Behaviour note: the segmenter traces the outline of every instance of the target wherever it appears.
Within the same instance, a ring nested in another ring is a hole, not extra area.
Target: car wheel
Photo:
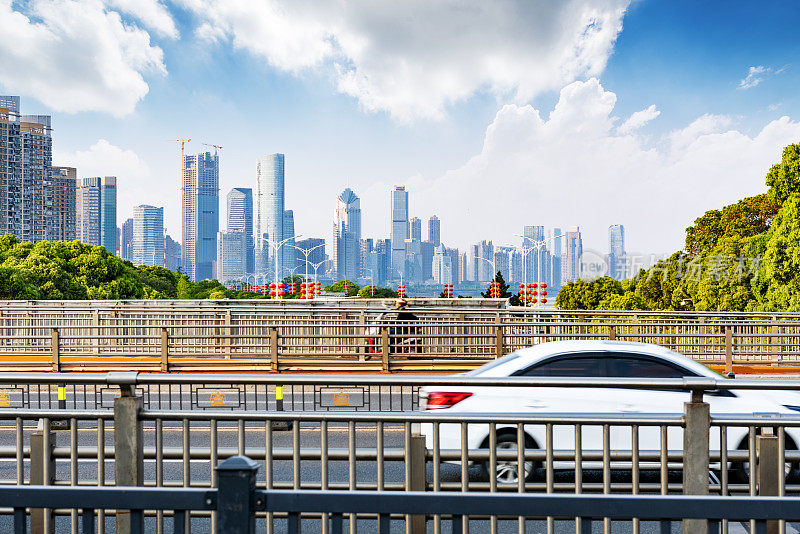
[[[730,478],[732,482],[744,484],[749,483],[751,470],[749,460],[744,462],[732,462],[730,469]],[[784,472],[785,482],[797,480],[800,476],[800,462],[785,462]],[[797,446],[790,437],[785,436],[785,447],[786,451],[797,451]],[[737,450],[744,451],[749,451],[749,441],[746,437],[739,445]]]
[[[496,462],[496,467],[494,475],[497,484],[518,484],[520,476],[519,463],[515,460],[498,460]],[[517,439],[516,434],[506,433],[497,435],[497,451],[517,451]],[[535,475],[536,469],[540,468],[540,463],[532,461],[525,461],[523,465],[525,481],[531,481]],[[489,479],[490,473],[490,463],[487,461],[481,464],[481,468],[484,478]],[[525,435],[525,445],[526,449],[531,449],[536,446],[529,437]],[[488,447],[488,440],[484,447]]]

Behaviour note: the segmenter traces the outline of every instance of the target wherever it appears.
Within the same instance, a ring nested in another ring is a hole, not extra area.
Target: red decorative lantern
[[[547,300],[548,299],[544,298],[542,300],[541,298],[541,303],[544,304],[546,304]]]

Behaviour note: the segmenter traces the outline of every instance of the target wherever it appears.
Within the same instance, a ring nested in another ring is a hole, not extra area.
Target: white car
[[[420,408],[449,415],[462,413],[543,414],[579,414],[601,418],[605,415],[682,414],[691,394],[684,390],[657,390],[608,388],[545,387],[429,386],[420,389]],[[710,369],[677,353],[656,345],[616,341],[559,341],[545,343],[511,353],[466,374],[473,377],[570,377],[645,378],[722,377]],[[704,400],[709,403],[712,416],[724,414],[777,414],[797,416],[800,411],[800,393],[791,391],[722,390],[705,393]],[[553,450],[575,450],[575,427],[570,423],[553,426]],[[461,446],[461,428],[459,423],[440,423],[440,448],[460,450]],[[659,451],[662,444],[659,426],[639,426],[639,451]],[[615,451],[631,451],[632,427],[612,425],[610,432],[610,450]],[[489,445],[489,424],[468,424],[468,445],[470,449],[486,449]],[[497,449],[517,449],[517,425],[497,423]],[[526,424],[524,428],[526,449],[544,449],[546,441],[545,425]],[[602,425],[582,427],[582,450],[603,450]],[[498,459],[496,474],[497,483],[518,483],[518,462]],[[727,450],[748,449],[748,428],[731,426],[727,431]],[[683,450],[683,429],[673,426],[668,429],[667,445],[669,450]],[[800,429],[788,427],[785,444],[787,450],[797,449],[800,438]],[[731,464],[733,479],[746,480],[749,467],[747,463]],[[719,428],[711,427],[709,449],[718,451],[720,444]],[[422,424],[428,449],[433,447],[432,424]],[[525,465],[525,478],[530,481],[538,465],[529,460]],[[787,477],[800,475],[800,466],[795,462],[787,465]],[[574,468],[574,462],[554,462],[555,469]],[[611,461],[612,468],[631,468],[631,463]],[[641,469],[656,468],[658,464],[640,462]],[[602,465],[586,461],[582,465],[587,469]],[[488,463],[483,463],[484,474],[488,477]]]

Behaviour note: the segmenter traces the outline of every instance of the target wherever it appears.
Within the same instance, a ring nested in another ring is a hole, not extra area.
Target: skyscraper
[[[233,188],[229,193],[227,197],[227,232],[241,232],[245,234],[246,259],[244,269],[245,273],[255,273],[253,226],[253,197],[251,188]]]
[[[72,241],[76,239],[76,190],[77,180],[76,169],[72,167],[52,167],[52,171],[49,186],[45,188],[46,194],[45,204],[46,208],[46,219],[45,223],[46,239],[52,241],[62,240],[67,241]]]
[[[218,232],[217,237],[217,271],[215,275],[217,279],[224,284],[236,281],[241,281],[245,274],[245,269],[247,258],[247,237],[245,233],[240,231],[234,231],[232,232]]]
[[[361,234],[361,216],[360,199],[351,189],[347,188],[337,197],[333,235],[333,259],[338,279],[355,281],[360,277],[361,269],[361,252],[360,248]]]
[[[409,222],[409,236],[410,238],[418,241],[422,241],[421,234],[421,228],[422,230],[421,221],[418,217],[412,217]]]
[[[266,274],[269,270],[274,269],[275,261],[270,259],[271,252],[269,242],[278,243],[284,239],[283,223],[284,219],[284,154],[277,153],[259,158],[256,162],[256,226],[255,230],[256,272],[260,274]],[[278,250],[278,264],[283,266],[282,255],[282,250]]]
[[[471,266],[473,270],[471,280],[482,282],[487,282],[493,280],[496,273],[493,270],[493,266],[491,262],[494,257],[494,246],[492,242],[484,240],[471,247]]]
[[[4,95],[0,97],[0,179],[0,233],[11,233],[23,240],[36,242],[54,237],[63,239],[64,233],[60,227],[48,234],[48,223],[62,223],[58,213],[53,213],[52,203],[62,182],[57,176],[55,188],[52,183],[52,154],[51,117],[47,115],[20,115],[20,97]],[[69,200],[62,195],[58,195],[64,200]]]
[[[561,228],[556,227],[551,230],[549,235],[552,248],[551,273],[550,283],[552,290],[552,294],[555,295],[558,289],[562,288],[562,240],[564,239]]]
[[[147,205],[134,206],[132,251],[132,261],[133,265],[143,265],[163,267],[165,257],[164,244],[163,208]]]
[[[116,220],[116,177],[107,176],[82,178],[76,194],[77,237],[81,242],[92,245],[104,246],[109,253],[116,254],[117,227]]]
[[[441,245],[435,247],[432,263],[432,277],[435,284],[449,284],[453,283],[453,275],[452,260],[445,247]]]
[[[295,239],[291,236],[295,236],[293,210],[284,210],[283,227],[283,239],[288,239],[281,248],[283,265],[282,263],[283,272],[279,274],[281,279],[291,274],[296,264],[296,255],[297,251],[295,247]]]
[[[440,221],[436,215],[432,215],[428,221],[428,241],[432,243],[436,248],[441,244]]]
[[[201,154],[184,156],[183,168],[182,215],[182,264],[184,273],[192,282],[213,278],[212,266],[216,259],[216,238],[219,227],[219,155],[206,152]]]
[[[582,243],[580,229],[578,226],[574,226],[565,234],[564,241],[564,251],[562,257],[562,283],[578,280],[582,275]]]
[[[623,225],[613,225],[608,228],[609,236],[609,260],[608,262],[609,276],[615,279],[620,280],[624,279],[627,275],[625,265],[625,234]]]
[[[164,249],[165,252],[164,267],[176,273],[181,264],[181,244],[175,241],[168,235],[166,235]]]
[[[396,186],[391,194],[391,210],[392,216],[391,239],[391,259],[392,279],[399,279],[400,275],[404,274],[406,254],[406,247],[405,242],[408,237],[408,193],[403,186]]]
[[[128,218],[122,225],[120,235],[120,257],[125,260],[133,262],[133,234],[134,222],[133,218]]]

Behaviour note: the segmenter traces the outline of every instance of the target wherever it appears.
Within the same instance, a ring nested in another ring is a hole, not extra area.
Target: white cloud
[[[748,73],[744,79],[740,80],[739,85],[739,89],[748,89],[757,86],[768,77],[783,73],[786,69],[786,66],[776,69],[771,67],[759,66],[751,66],[748,71]]]
[[[0,66],[0,87],[7,92],[36,98],[54,110],[67,112],[98,111],[118,116],[129,114],[150,89],[143,74],[166,74],[162,49],[150,44],[150,35],[142,29],[123,23],[118,13],[107,10],[99,0],[34,0],[26,5],[24,12],[14,10],[11,0],[0,0]]]
[[[633,132],[641,128],[659,116],[661,112],[657,109],[655,105],[652,105],[647,108],[633,113],[618,129],[619,132],[624,134]]]
[[[329,69],[339,91],[357,98],[366,111],[386,111],[399,120],[442,117],[447,106],[484,91],[501,97],[512,96],[519,104],[544,91],[556,89],[577,78],[597,75],[603,71],[619,31],[629,0],[571,0],[559,2],[516,0],[481,2],[412,0],[405,2],[343,1],[321,3],[308,0],[265,0],[256,4],[248,0],[181,0],[200,20],[196,34],[211,41],[229,40],[235,48],[243,49],[266,60],[273,67],[296,74],[313,69]]]
[[[160,36],[175,39],[179,38],[179,34],[174,21],[169,11],[163,3],[159,0],[106,0],[107,4],[118,11],[128,14],[136,18],[149,28],[156,31]]]
[[[625,223],[629,249],[647,252],[669,252],[683,247],[684,228],[705,212],[765,190],[764,177],[770,166],[780,159],[782,146],[800,140],[800,124],[786,117],[770,122],[752,136],[730,128],[730,118],[705,114],[686,127],[650,144],[645,137],[613,129],[613,113],[616,97],[595,79],[566,85],[554,110],[545,118],[533,106],[505,105],[487,128],[482,150],[459,167],[433,179],[421,180],[418,176],[408,182],[413,215],[425,218],[434,213],[442,219],[442,237],[446,244],[462,247],[485,238],[502,244],[517,239],[513,237],[524,225],[539,224],[567,227],[580,224],[586,248],[607,251],[607,226]],[[375,184],[363,194],[363,205],[377,207],[365,211],[364,228],[385,228],[385,212],[377,208],[386,204],[390,184]]]
[[[97,176],[116,176],[118,185],[117,212],[117,223],[121,225],[124,220],[132,216],[134,206],[142,204],[160,205],[154,192],[164,191],[164,180],[154,175],[147,163],[132,150],[119,147],[104,139],[100,139],[86,150],[81,150],[71,153],[65,153],[54,151],[53,160],[54,165],[76,167],[78,178]]]

